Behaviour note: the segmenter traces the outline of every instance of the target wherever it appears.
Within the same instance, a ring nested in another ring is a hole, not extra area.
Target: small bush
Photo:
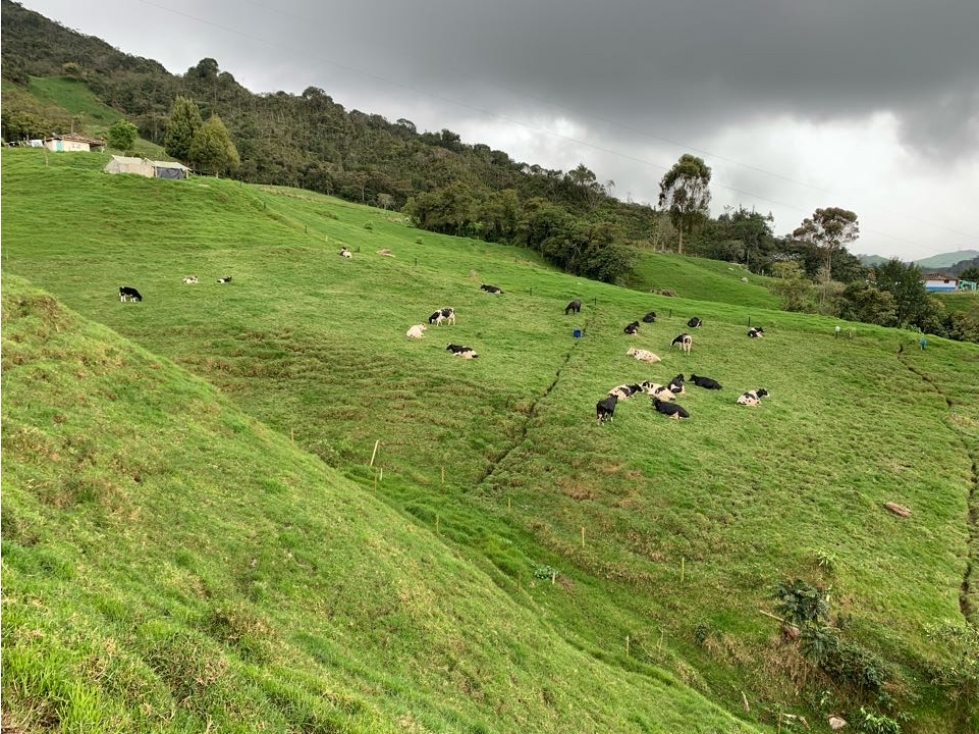
[[[694,638],[699,645],[703,646],[712,633],[713,631],[709,622],[701,621],[694,627]]]
[[[900,724],[895,720],[884,715],[866,711],[862,706],[861,713],[860,730],[866,734],[901,734],[901,729]]]
[[[542,565],[535,568],[534,575],[537,579],[550,580],[558,575],[558,571],[552,567],[547,565]]]
[[[370,231],[374,230],[373,229],[373,224],[370,220],[364,224],[364,229]]]
[[[823,622],[827,619],[829,611],[828,595],[825,590],[811,585],[803,581],[797,579],[791,583],[782,580],[776,584],[773,593],[773,597],[776,601],[776,611],[787,621],[799,626],[809,623],[816,623]]]

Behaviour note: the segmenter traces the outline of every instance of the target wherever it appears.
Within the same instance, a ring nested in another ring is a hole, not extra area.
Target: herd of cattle
[[[664,386],[647,380],[637,384],[623,384],[612,388],[605,397],[596,404],[596,417],[599,424],[612,420],[617,403],[628,399],[638,394],[644,394],[651,397],[653,408],[659,413],[675,419],[685,419],[690,417],[689,411],[674,402],[677,395],[684,394],[686,381],[683,374],[679,374]],[[444,307],[434,311],[427,319],[427,324],[419,323],[410,327],[405,335],[410,339],[422,339],[428,326],[455,325],[455,308]],[[766,389],[760,388],[742,393],[736,401],[739,405],[758,406],[762,397],[769,395]],[[629,348],[626,354],[646,364],[652,364],[662,361],[658,355],[645,349]],[[689,382],[698,387],[708,390],[722,390],[721,384],[713,378],[692,374]],[[445,350],[456,356],[466,359],[475,359],[479,356],[472,347],[449,343]],[[688,354],[692,352],[693,338],[687,331],[672,339],[671,346],[680,346],[684,353]],[[582,300],[574,299],[565,307],[565,315],[578,314],[582,308]],[[637,335],[641,326],[640,321],[633,321],[624,328],[625,335]],[[692,330],[703,327],[703,319],[693,316],[687,323],[687,328]],[[479,287],[485,292],[493,294],[502,294],[503,290],[496,286],[484,284]],[[648,324],[657,322],[656,311],[650,311],[642,317],[641,322]],[[763,328],[753,326],[747,333],[748,338],[758,338],[763,336]]]

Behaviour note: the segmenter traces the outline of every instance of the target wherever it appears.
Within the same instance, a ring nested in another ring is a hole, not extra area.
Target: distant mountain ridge
[[[961,250],[953,252],[944,253],[913,261],[912,262],[924,270],[947,269],[964,262],[979,259],[979,250]],[[871,267],[888,262],[891,258],[875,255],[857,254],[856,256],[864,266]]]

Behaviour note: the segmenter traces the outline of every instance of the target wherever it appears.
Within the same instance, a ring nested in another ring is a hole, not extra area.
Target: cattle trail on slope
[[[489,465],[476,480],[473,486],[474,490],[479,488],[492,477],[494,473],[516,448],[522,445],[526,439],[529,423],[537,414],[537,407],[540,402],[548,397],[557,385],[560,379],[562,371],[567,365],[580,342],[579,338],[575,340],[557,369],[553,380],[548,386],[533,402],[530,407],[515,439],[500,455],[491,461]],[[586,334],[591,318],[587,318],[581,329],[582,335]]]
[[[967,525],[967,552],[966,565],[960,590],[959,601],[960,610],[967,623],[974,624],[979,623],[979,609],[974,607],[971,599],[974,575],[979,572],[975,562],[979,553],[979,452],[965,435],[950,421],[949,428],[961,442],[967,456],[970,460],[971,472],[971,482],[967,502],[968,506]],[[920,378],[944,399],[949,410],[955,406],[955,402],[943,392],[935,380],[929,375],[907,362],[905,357],[899,356],[899,361],[911,372]]]

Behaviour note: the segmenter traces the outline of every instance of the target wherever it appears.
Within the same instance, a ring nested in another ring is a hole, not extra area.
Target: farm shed
[[[100,151],[105,148],[105,142],[102,140],[88,137],[74,133],[53,136],[44,141],[44,146],[50,150],[56,152],[89,152],[93,150]]]
[[[933,292],[941,292],[945,291],[949,292],[956,291],[958,287],[958,279],[950,277],[933,275],[926,278],[924,283],[926,291]]]
[[[177,162],[159,161],[153,161],[148,159],[113,155],[109,163],[104,167],[104,171],[111,174],[127,173],[145,176],[172,179],[185,179],[190,169]]]

